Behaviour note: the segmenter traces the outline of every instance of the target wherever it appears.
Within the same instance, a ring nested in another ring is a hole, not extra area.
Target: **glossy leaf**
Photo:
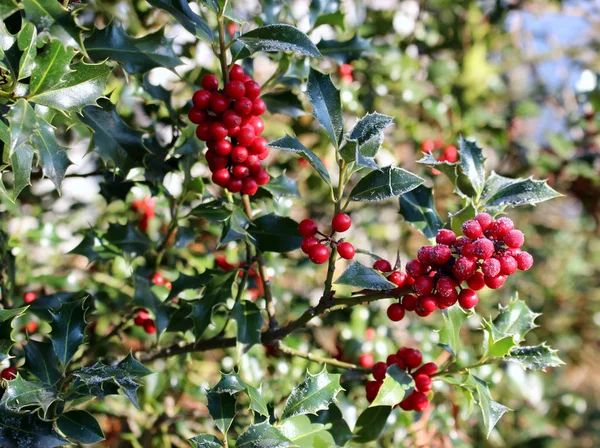
[[[6,388],[1,400],[1,406],[6,408],[12,411],[21,412],[26,409],[31,411],[40,409],[42,411],[42,415],[46,415],[50,406],[59,399],[57,390],[53,387],[42,383],[36,380],[32,381],[28,381],[19,375],[13,380],[6,382]]]
[[[221,393],[236,394],[240,392],[245,392],[248,396],[250,400],[250,409],[264,416],[268,417],[269,413],[266,402],[262,393],[262,387],[257,388],[249,384],[242,379],[235,373],[223,373],[221,379],[210,392]]]
[[[426,154],[416,162],[426,165],[435,169],[443,173],[451,180],[454,185],[456,185],[458,181],[458,170],[457,172],[458,164],[456,163],[452,163],[445,161],[439,161],[434,158],[432,154]],[[456,191],[460,194],[462,192]]]
[[[150,243],[147,237],[131,223],[124,225],[116,223],[111,223],[108,230],[103,237],[110,244],[123,253],[132,256],[138,256],[144,254],[150,246]]]
[[[317,48],[312,42],[308,36],[293,26],[285,24],[274,24],[257,28],[242,35],[237,40],[241,42],[253,53],[260,51],[274,52],[285,51],[290,51],[308,56],[320,58],[321,54]]]
[[[354,37],[345,41],[329,40],[321,40],[317,45],[317,47],[323,56],[334,60],[339,64],[349,63],[373,52],[370,42],[356,35]]]
[[[250,223],[245,213],[239,208],[235,208],[228,218],[225,224],[219,245],[220,246],[232,241],[244,240],[249,236],[247,230],[246,230]]]
[[[195,289],[199,289],[205,286],[209,282],[212,277],[214,273],[213,271],[206,271],[200,274],[190,276],[183,273],[180,273],[178,278],[172,284],[172,288],[169,295],[169,299],[177,296],[182,292],[186,290]]]
[[[469,317],[458,305],[455,305],[442,311],[444,322],[443,326],[439,331],[439,345],[451,354],[455,359],[459,356],[462,346],[462,342],[460,336],[460,331],[463,325]]]
[[[85,316],[87,308],[85,299],[72,302],[65,302],[57,311],[52,313],[53,318],[52,327],[52,336],[51,340],[58,358],[64,370],[83,342],[85,336],[84,332],[87,325],[85,321]]]
[[[57,383],[61,377],[61,373],[58,367],[58,358],[51,343],[47,342],[41,342],[30,339],[24,346],[26,363],[25,368],[34,375],[43,383],[49,385],[53,385]]]
[[[335,446],[335,441],[333,437],[328,431],[330,425],[326,425],[318,423],[312,423],[308,416],[301,415],[283,421],[283,422],[278,428],[292,443],[301,448],[329,448]]]
[[[485,165],[484,167],[485,158],[483,157],[482,150],[475,141],[467,140],[461,137],[459,140],[459,147],[458,151],[459,155],[459,165],[462,171],[469,181],[474,190],[478,198],[483,190],[485,182]]]
[[[68,441],[56,432],[52,421],[47,421],[43,420],[35,413],[14,413],[5,408],[0,408],[0,446],[8,448],[50,448],[59,447],[69,443]]]
[[[330,76],[320,72],[311,68],[309,73],[307,89],[306,93],[312,106],[312,114],[327,133],[334,147],[338,148],[341,142],[343,131],[343,120],[340,96],[340,92],[334,85]]]
[[[389,166],[384,168],[373,171],[365,176],[355,185],[350,194],[350,199],[354,201],[367,202],[380,201],[401,195],[416,188],[424,182],[423,179],[401,168]]]
[[[334,401],[338,393],[343,390],[340,384],[340,374],[329,374],[325,368],[319,373],[313,376],[309,371],[305,380],[293,389],[285,404],[282,415],[283,419],[306,414],[313,414],[320,410],[325,409]]]
[[[282,92],[276,92],[268,93],[260,97],[265,101],[265,103],[270,113],[276,113],[285,115],[293,118],[297,118],[306,115],[302,103],[296,95],[290,91],[286,91]]]
[[[499,306],[500,312],[491,323],[487,322],[487,326],[491,334],[492,340],[497,341],[508,336],[514,337],[516,343],[523,341],[526,334],[537,326],[534,321],[541,314],[532,312],[525,302],[514,297],[506,307]]]
[[[54,88],[62,82],[70,70],[70,63],[76,53],[74,49],[70,47],[66,47],[58,40],[52,40],[43,47],[36,59],[36,63],[32,70],[29,86],[29,95],[34,96],[38,93],[42,94],[47,91]]]
[[[313,423],[318,423],[327,424],[329,427],[328,431],[331,433],[337,446],[344,446],[353,436],[352,432],[339,408],[336,404],[331,404],[328,409],[320,411],[316,416],[310,415],[309,417]]]
[[[408,393],[410,391],[414,388],[414,379],[404,370],[395,364],[387,370],[385,379],[375,399],[371,404],[370,407],[383,406],[394,406],[402,401]]]
[[[18,151],[22,153],[26,152],[24,147],[28,146],[36,124],[36,115],[34,110],[28,102],[23,99],[18,99],[10,109],[6,117],[9,123],[10,138],[9,153],[10,158]]]
[[[378,439],[384,427],[391,412],[392,408],[391,406],[378,406],[374,407],[369,407],[362,412],[357,421],[354,428],[354,435],[353,442],[358,443],[367,443]]]
[[[270,425],[268,421],[264,421],[262,423],[250,425],[238,438],[236,442],[236,448],[279,448],[296,447],[296,445],[288,439],[276,428]]]
[[[338,284],[352,286],[365,289],[374,290],[388,290],[396,288],[396,285],[390,282],[379,272],[371,268],[367,267],[356,261],[353,261],[339,278],[333,283]]]
[[[377,166],[373,159],[379,150],[384,140],[384,131],[393,121],[392,117],[377,113],[368,114],[360,119],[346,137],[346,143],[340,153],[346,162],[355,162],[358,167],[365,167],[377,169]]]
[[[3,173],[0,173],[0,190],[10,201],[14,203],[16,199],[26,186],[31,185],[30,181],[34,151],[34,150],[30,143],[25,143],[16,150],[10,159],[10,162],[13,175],[12,184],[12,191],[8,190],[3,178]]]
[[[232,310],[232,318],[237,322],[237,339],[236,343],[238,350],[238,356],[248,352],[252,346],[260,343],[261,339],[261,330],[264,324],[264,320],[258,307],[252,302],[246,300],[242,300],[235,305]]]
[[[506,358],[507,361],[514,362],[526,369],[545,371],[547,367],[557,367],[565,363],[558,357],[557,352],[544,343],[536,346],[522,346],[513,348]]]
[[[85,444],[89,444],[101,442],[104,438],[104,434],[97,420],[88,412],[80,410],[75,410],[61,414],[57,420],[57,427],[70,439],[77,442]]]
[[[96,29],[92,35],[85,40],[86,47],[88,54],[93,60],[100,61],[108,59],[120,62],[128,73],[135,74],[144,73],[156,67],[174,68],[182,63],[173,50],[170,40],[165,38],[163,30],[152,33],[140,38],[129,36],[122,27],[113,23],[100,30]]]
[[[502,416],[511,409],[492,400],[488,385],[482,380],[474,376],[472,376],[475,385],[477,401],[481,409],[487,437],[489,437],[493,429]]]
[[[206,434],[202,434],[188,440],[193,448],[218,448],[224,446],[220,440],[213,435]]]
[[[194,322],[194,333],[197,339],[205,332],[210,323],[214,308],[221,304],[223,304],[232,297],[232,292],[233,286],[237,277],[237,271],[232,271],[219,275],[215,275],[206,286],[202,297],[198,300],[191,303],[192,307],[191,317]]]
[[[72,163],[68,158],[66,149],[59,144],[56,138],[54,128],[38,115],[37,120],[37,126],[31,140],[34,147],[38,152],[40,158],[40,162],[45,176],[49,178],[53,183],[58,191],[60,191],[60,187],[65,175],[68,166]]]
[[[299,248],[303,239],[298,230],[298,223],[290,218],[280,216],[273,214],[269,214],[259,217],[253,221],[253,225],[249,228],[249,232],[255,240],[255,244],[261,251],[268,252],[276,252],[280,253],[293,251]]]
[[[162,9],[168,12],[189,32],[201,39],[209,43],[212,43],[214,39],[211,29],[208,25],[202,18],[192,11],[187,0],[148,0],[148,3],[154,6]]]
[[[0,362],[10,358],[9,352],[15,342],[12,337],[12,334],[14,330],[13,325],[14,319],[20,316],[25,312],[27,308],[17,308],[8,310],[0,309]]]
[[[324,181],[331,185],[331,180],[328,171],[320,158],[307,148],[295,137],[287,135],[286,136],[270,143],[269,142],[269,147],[275,149],[294,152],[299,154],[312,165]]]
[[[276,198],[291,196],[299,197],[300,195],[297,186],[297,181],[288,177],[284,174],[283,174],[272,180],[267,184],[262,187]]]
[[[440,218],[435,208],[432,188],[421,185],[416,188],[400,196],[400,213],[407,222],[420,231],[429,239],[434,239],[440,229],[444,228],[444,224]]]
[[[208,408],[211,416],[215,422],[215,423],[221,432],[226,435],[236,415],[236,396],[225,393],[216,393],[211,391],[207,393],[208,401]]]
[[[37,31],[35,27],[32,23],[25,23],[18,35],[17,40],[19,49],[22,53],[19,65],[18,80],[22,80],[31,76],[32,70],[36,63],[35,61],[37,53],[36,41],[37,37]]]
[[[50,28],[51,34],[58,36],[67,35],[69,39],[66,39],[67,44],[75,46],[83,50],[81,35],[81,30],[77,27],[71,14],[61,3],[54,0],[22,0],[21,3],[25,13],[26,18],[40,28],[45,29]],[[52,29],[56,26],[57,30]]]

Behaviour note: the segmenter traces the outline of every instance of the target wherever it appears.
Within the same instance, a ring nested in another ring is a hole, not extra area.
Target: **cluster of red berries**
[[[486,286],[492,289],[498,289],[504,284],[508,276],[519,270],[526,271],[533,265],[533,257],[527,252],[519,250],[524,243],[524,234],[515,228],[513,222],[507,217],[502,217],[495,221],[488,213],[481,213],[463,224],[462,229],[464,236],[458,237],[451,230],[443,229],[438,232],[435,246],[423,246],[418,250],[417,259],[409,261],[406,266],[406,272],[413,281],[414,294],[403,295],[401,302],[390,306],[397,310],[415,311],[419,316],[427,316],[436,310],[448,308],[458,302],[463,309],[470,309],[476,306],[478,302],[477,292]]]
[[[139,222],[138,226],[143,232],[147,231],[150,219],[154,218],[156,215],[155,209],[156,205],[156,198],[151,197],[147,197],[147,198],[135,200],[132,204],[131,207],[133,211],[138,213],[139,217]]]
[[[405,370],[413,377],[415,384],[414,391],[400,402],[396,405],[407,411],[413,410],[418,412],[422,412],[429,406],[430,402],[428,395],[432,389],[432,381],[431,376],[437,372],[437,365],[431,362],[422,365],[422,353],[418,350],[404,347],[399,349],[397,352],[388,356],[386,362],[379,362],[374,365],[372,371],[374,381],[368,381],[365,386],[367,399],[370,403],[374,401],[382,385],[389,367],[396,365]]]
[[[141,308],[136,311],[134,319],[134,325],[142,327],[147,334],[153,334],[157,331],[155,323],[146,309]],[[153,283],[156,285],[164,286],[171,291],[172,287],[171,282],[166,280],[160,273],[156,272],[151,278]]]
[[[350,216],[344,213],[338,213],[333,217],[331,226],[332,230],[330,236],[320,232],[317,225],[313,220],[305,219],[299,223],[299,232],[304,238],[301,245],[302,251],[309,256],[309,259],[316,264],[323,264],[330,258],[330,250],[326,244],[330,245],[332,249],[336,249],[338,253],[342,258],[350,260],[355,256],[355,248],[351,243],[341,240],[334,240],[333,235],[337,232],[346,232],[351,226],[352,222]],[[315,236],[318,234],[322,237],[320,239]]]
[[[458,149],[453,144],[445,146],[440,156],[436,158],[437,161],[442,162],[447,161],[445,162],[456,163],[458,160]],[[433,150],[441,150],[444,146],[444,142],[440,139],[435,139],[433,140],[424,140],[421,145],[421,148],[423,152],[433,155]],[[439,175],[440,171],[432,167],[432,174]]]
[[[343,81],[349,84],[353,82],[354,81],[353,74],[353,68],[350,64],[344,63],[338,69],[338,73]]]
[[[391,263],[384,259],[378,259],[374,263],[372,268],[386,274],[387,280],[396,285],[396,291],[402,291],[405,286],[413,285],[414,280],[405,273],[398,270],[393,269]],[[389,319],[395,322],[402,320],[405,315],[405,309],[399,303],[394,303],[388,308],[387,313]]]
[[[214,183],[234,193],[241,192],[248,195],[253,195],[258,191],[258,186],[267,184],[271,178],[260,162],[268,156],[267,140],[259,136],[264,130],[264,123],[260,117],[266,110],[265,102],[260,98],[261,88],[239,65],[234,65],[229,74],[230,81],[219,91],[219,81],[215,75],[207,74],[201,80],[202,89],[193,94],[193,105],[188,114],[190,121],[197,125],[196,134],[199,139],[206,142],[208,150],[205,155],[209,167],[212,172],[212,179]]]
[[[248,281],[250,285],[247,290],[253,300],[264,295],[264,286],[261,278],[257,271],[251,267],[248,270]],[[242,262],[236,265],[229,263],[224,255],[219,254],[215,256],[215,265],[225,271],[230,271],[237,268],[241,269],[245,269],[247,265],[247,262]],[[240,271],[238,275],[243,276],[245,272]]]
[[[17,377],[17,369],[13,366],[11,366],[4,369],[0,372],[0,378],[3,380],[11,380]]]

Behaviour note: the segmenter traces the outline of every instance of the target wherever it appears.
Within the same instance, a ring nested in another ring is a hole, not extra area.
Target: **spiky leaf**
[[[338,393],[343,390],[340,384],[340,374],[329,374],[325,368],[319,373],[313,376],[309,371],[305,380],[293,389],[287,400],[281,417],[285,419],[298,415],[313,414],[320,410],[325,409],[334,401]]]

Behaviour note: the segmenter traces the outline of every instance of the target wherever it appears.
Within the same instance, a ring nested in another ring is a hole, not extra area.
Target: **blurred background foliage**
[[[366,112],[376,111],[395,118],[379,156],[380,165],[396,163],[427,178],[436,188],[437,207],[442,217],[461,208],[447,179],[414,162],[421,157],[422,141],[440,139],[445,144],[456,144],[459,135],[478,137],[491,168],[505,176],[548,177],[551,186],[566,196],[536,207],[515,209],[510,216],[528,237],[527,248],[537,259],[533,269],[511,278],[504,289],[483,293],[477,314],[487,317],[517,290],[534,311],[543,313],[537,330],[529,334],[531,345],[547,341],[568,365],[543,375],[507,365],[480,373],[495,386],[491,393],[512,409],[500,422],[489,441],[472,419],[465,419],[450,390],[440,384],[432,407],[416,422],[409,413],[393,412],[384,438],[372,446],[435,446],[600,447],[600,340],[600,153],[597,129],[600,124],[599,48],[600,4],[596,1],[440,0],[347,0],[327,3],[327,25],[311,24],[308,0],[233,2],[234,14],[251,23],[288,22],[310,33],[311,39],[349,41],[350,51],[333,48],[323,69],[334,74],[350,125]],[[60,195],[35,167],[31,187],[24,190],[14,205],[2,195],[1,224],[16,257],[16,283],[21,293],[32,291],[39,295],[85,289],[96,293],[98,315],[91,338],[101,355],[122,357],[132,350],[150,349],[156,341],[137,327],[125,327],[122,339],[101,340],[122,318],[118,309],[130,292],[124,286],[131,272],[127,259],[96,260],[91,266],[81,255],[68,254],[91,226],[105,230],[110,222],[138,222],[131,202],[151,196],[157,197],[156,216],[150,220],[148,235],[158,242],[169,224],[171,199],[182,193],[183,174],[157,165],[157,183],[118,183],[105,170],[98,153],[90,151],[90,131],[80,125],[72,126],[68,117],[54,117],[60,139],[68,148],[71,161]],[[76,17],[80,26],[103,28],[112,22],[120,24],[129,35],[138,37],[163,29],[179,61],[170,68],[154,68],[145,75],[113,70],[106,91],[125,122],[164,144],[179,138],[181,151],[201,144],[190,133],[176,134],[203,73],[219,71],[212,51],[164,12],[153,8],[145,0],[89,0]],[[148,377],[140,395],[140,412],[114,396],[93,405],[108,439],[101,446],[187,446],[186,439],[200,432],[213,432],[203,390],[218,382],[219,369],[230,370],[235,362],[228,352],[212,351],[179,359],[158,360],[147,366],[157,373]],[[441,315],[391,324],[385,315],[387,300],[332,314],[286,341],[293,347],[307,349],[312,338],[323,353],[356,362],[362,353],[373,353],[378,361],[402,345],[422,349],[426,360],[444,361],[436,342]],[[265,137],[270,141],[292,131],[332,167],[335,163],[310,115],[304,113],[302,87],[293,73],[304,73],[308,67],[291,63],[286,73],[279,72],[279,56],[263,54],[245,62],[261,85],[273,78],[287,81],[288,90],[275,89],[266,117]],[[354,222],[353,243],[359,248],[393,260],[399,248],[403,261],[412,258],[425,239],[401,220],[395,202],[382,207],[351,207]],[[294,252],[268,260],[281,316],[295,317],[318,298],[324,273]],[[290,154],[273,151],[268,161],[271,175],[284,173],[296,180],[300,196],[284,196],[275,202],[276,211],[298,219],[326,217],[332,212],[321,205],[328,192],[313,171]],[[258,346],[242,362],[243,379],[256,384],[264,381],[267,400],[279,404],[309,369],[315,373],[321,366],[273,353]],[[190,214],[189,225],[201,229],[194,239],[167,253],[162,275],[172,281],[185,269],[213,267],[220,227]],[[362,380],[345,373],[339,407],[349,421],[366,405]],[[241,263],[243,256],[234,242],[219,252],[231,263]],[[201,162],[191,172],[206,181],[206,189],[217,192]],[[469,319],[471,344],[480,344],[479,320]],[[6,22],[7,29],[17,32],[21,24]],[[352,72],[340,72],[342,64],[351,64]],[[218,313],[209,333],[220,327]],[[137,167],[127,177],[135,182]],[[27,314],[20,325],[34,318]],[[41,333],[50,329],[40,322]]]

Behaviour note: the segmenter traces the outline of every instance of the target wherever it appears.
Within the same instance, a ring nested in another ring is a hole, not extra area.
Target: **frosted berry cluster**
[[[333,227],[329,236],[319,231],[317,224],[312,220],[306,219],[300,222],[299,227],[299,232],[304,238],[301,245],[302,250],[314,264],[324,264],[329,258],[331,253],[328,244],[332,250],[336,250],[341,257],[348,260],[353,258],[355,254],[355,247],[350,243],[342,240],[337,240],[332,237],[337,232],[344,233],[351,227],[352,222],[350,216],[344,213],[338,213],[333,217],[331,227]]]
[[[212,179],[214,183],[234,193],[253,195],[257,192],[259,186],[267,184],[270,178],[269,174],[263,169],[261,161],[269,155],[266,139],[260,136],[264,130],[264,123],[260,117],[266,110],[265,102],[260,98],[261,88],[239,65],[234,65],[229,74],[229,80],[223,89],[219,90],[219,81],[215,75],[207,74],[201,80],[202,89],[193,94],[193,105],[188,114],[190,121],[197,125],[196,134],[199,139],[206,142],[208,150],[205,155],[209,167],[212,172]]]
[[[414,294],[403,295],[400,303],[393,304],[395,317],[400,316],[400,308],[406,311],[413,311],[420,316],[427,316],[436,310],[448,308],[458,302],[463,309],[472,309],[478,304],[478,291],[487,286],[492,289],[498,289],[505,283],[508,276],[519,270],[527,271],[533,264],[533,257],[528,253],[520,249],[524,243],[524,233],[514,228],[513,222],[507,217],[502,217],[495,221],[488,213],[480,213],[474,219],[466,221],[462,227],[463,236],[457,237],[451,230],[443,229],[438,232],[435,246],[423,246],[418,250],[417,258],[408,262],[406,266],[406,272],[413,282]]]
[[[437,365],[431,362],[422,364],[422,355],[420,351],[415,349],[403,347],[396,352],[388,356],[386,362],[378,362],[373,366],[372,373],[374,380],[367,382],[365,386],[366,392],[366,397],[369,402],[374,401],[382,385],[389,367],[396,365],[405,370],[413,377],[415,384],[413,392],[397,405],[406,411],[412,411],[422,412],[430,405],[429,395],[432,390],[432,381],[431,376],[437,372]]]

